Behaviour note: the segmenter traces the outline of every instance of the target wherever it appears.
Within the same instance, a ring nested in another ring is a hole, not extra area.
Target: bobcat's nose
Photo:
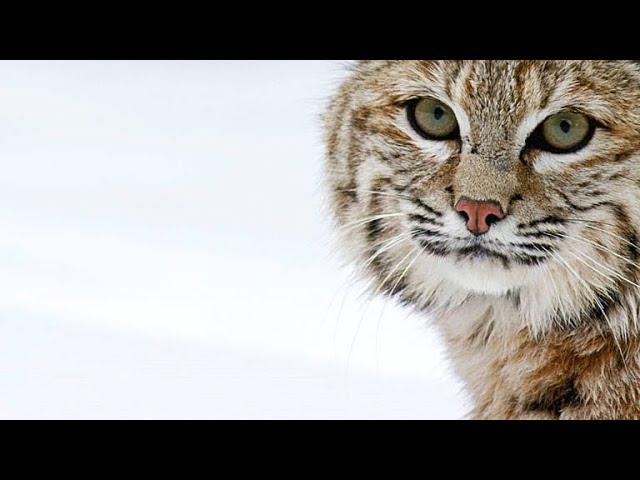
[[[497,202],[487,201],[476,201],[464,197],[459,200],[455,206],[455,210],[466,220],[466,228],[475,235],[482,235],[489,231],[491,225],[503,219],[505,216],[501,207]]]

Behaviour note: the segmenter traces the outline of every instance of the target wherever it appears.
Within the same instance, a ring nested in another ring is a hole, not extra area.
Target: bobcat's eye
[[[567,153],[574,152],[584,147],[589,141],[593,135],[595,128],[594,122],[590,118],[583,114],[578,112],[567,110],[553,115],[549,117],[541,124],[537,138],[537,148],[555,153]]]
[[[414,129],[425,138],[441,140],[455,138],[458,133],[458,124],[455,115],[451,109],[443,103],[432,98],[422,98],[411,102],[408,106],[407,112],[409,121]]]

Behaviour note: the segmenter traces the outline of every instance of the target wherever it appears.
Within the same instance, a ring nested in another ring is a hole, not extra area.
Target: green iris
[[[570,111],[564,111],[551,116],[545,120],[542,126],[542,133],[546,142],[555,149],[562,151],[572,150],[583,143],[587,138],[591,129],[589,118],[585,115],[581,113]]]
[[[417,101],[413,109],[413,119],[418,130],[428,137],[439,139],[448,138],[456,131],[458,124],[454,113],[447,105],[433,98],[424,98]]]

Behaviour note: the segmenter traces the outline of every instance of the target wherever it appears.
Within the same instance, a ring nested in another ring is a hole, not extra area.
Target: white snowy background
[[[332,252],[329,222],[324,214],[320,176],[322,149],[318,115],[345,72],[344,62],[296,61],[230,62],[226,61],[26,62],[0,61],[0,418],[102,418],[323,419],[462,418],[467,408],[465,397],[450,370],[437,335],[422,319],[389,302],[368,300]]]

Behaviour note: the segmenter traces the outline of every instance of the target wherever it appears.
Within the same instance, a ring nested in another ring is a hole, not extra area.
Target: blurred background
[[[450,370],[438,337],[425,320],[389,302],[370,299],[336,255],[321,188],[322,143],[319,117],[330,95],[345,75],[347,62],[301,61],[118,61],[25,62],[1,61],[0,66],[0,336],[0,418],[350,419],[462,418],[468,408],[464,395]]]

